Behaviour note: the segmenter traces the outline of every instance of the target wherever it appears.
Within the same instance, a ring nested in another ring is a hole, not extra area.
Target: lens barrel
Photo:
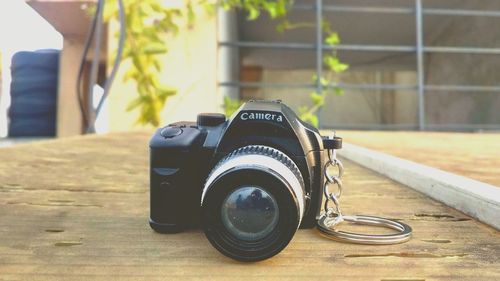
[[[211,244],[223,254],[236,260],[249,261],[256,261],[265,259],[276,255],[289,243],[299,226],[305,211],[305,195],[303,178],[297,166],[287,155],[276,149],[260,145],[250,145],[234,151],[218,163],[210,173],[204,187],[201,198],[203,227],[206,235]]]

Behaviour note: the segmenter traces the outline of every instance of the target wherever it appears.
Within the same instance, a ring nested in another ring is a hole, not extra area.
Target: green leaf
[[[319,125],[319,121],[318,116],[314,115],[313,115],[308,118],[308,122],[312,125],[317,128]]]
[[[151,42],[150,42],[142,49],[143,53],[148,54],[163,54],[167,52],[167,48],[166,47],[163,43]]]
[[[252,7],[250,7],[247,9],[248,13],[247,20],[251,21],[257,19],[260,15],[260,10],[256,8]]]
[[[325,42],[329,45],[338,45],[340,43],[340,39],[337,33],[334,32],[329,35],[328,36],[325,40]]]
[[[276,26],[276,31],[280,33],[282,33],[289,28],[290,24],[291,23],[287,20],[284,20]]]
[[[318,107],[323,105],[325,100],[325,99],[324,95],[316,92],[312,92],[314,93],[311,93],[310,97],[313,103],[313,105],[318,106]]]
[[[143,101],[142,97],[138,97],[129,102],[129,103],[126,108],[126,111],[130,111],[140,106],[143,102]]]
[[[265,2],[263,3],[262,3],[264,8],[269,14],[270,17],[274,19],[275,18],[278,16],[278,10],[275,4],[273,3]]]
[[[326,78],[322,76],[321,78],[320,76],[320,81],[319,81],[321,85],[325,87],[329,85],[330,83],[330,81]],[[315,83],[319,82],[318,81],[318,78],[316,74],[314,74],[312,78],[312,82]]]
[[[161,72],[162,70],[162,64],[159,62],[161,61],[155,60],[153,61],[153,65],[157,71]]]
[[[275,16],[280,17],[285,16],[287,13],[287,5],[288,7],[289,0],[278,0],[276,5],[277,15]]]
[[[202,5],[204,9],[207,13],[208,15],[212,17],[215,16],[216,8],[217,10],[217,5],[214,3],[204,2]]]
[[[326,56],[324,59],[324,63],[333,71],[336,73],[340,73],[343,72],[348,69],[349,66],[347,64],[341,63],[339,59],[336,57],[330,56]]]
[[[320,82],[320,84],[324,87],[328,86],[329,85],[329,81],[324,77],[321,77]]]
[[[308,110],[309,109],[305,106],[300,106],[298,109],[299,115],[305,114]]]
[[[195,14],[192,2],[190,1],[188,1],[186,6],[187,12],[187,21],[189,26],[192,26],[194,24],[195,20]]]
[[[309,112],[307,112],[298,116],[303,121],[309,123],[315,127],[318,127],[319,123],[318,117],[314,114]]]
[[[158,96],[165,100],[167,97],[175,95],[177,93],[177,89],[171,87],[161,86],[160,86],[158,90],[159,93]]]
[[[334,87],[333,89],[334,89],[335,94],[340,96],[344,94],[344,90],[342,88],[338,87]]]
[[[132,62],[134,66],[138,71],[139,72],[143,72],[144,68],[143,70],[143,62],[142,64],[143,59],[139,56],[135,56],[133,57],[132,58]]]

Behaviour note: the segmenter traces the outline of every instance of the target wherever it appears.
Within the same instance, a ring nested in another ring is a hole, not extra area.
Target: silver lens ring
[[[202,206],[207,193],[214,182],[220,177],[228,172],[243,169],[247,169],[260,170],[270,174],[284,182],[290,189],[291,194],[295,197],[299,210],[299,226],[305,211],[305,205],[304,182],[300,171],[294,162],[288,156],[277,149],[261,145],[249,145],[234,151],[218,163],[211,172],[204,186],[201,199]]]

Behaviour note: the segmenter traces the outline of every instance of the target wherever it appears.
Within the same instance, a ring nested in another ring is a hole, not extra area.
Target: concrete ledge
[[[348,144],[344,144],[342,149],[338,150],[339,155],[356,163],[379,173],[429,196],[447,205],[463,212],[497,229],[500,229],[500,187],[498,187],[474,180],[410,161],[354,145]],[[489,167],[496,169],[499,167]]]

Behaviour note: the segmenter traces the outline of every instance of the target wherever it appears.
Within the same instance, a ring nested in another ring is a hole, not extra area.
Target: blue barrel
[[[25,51],[16,53],[12,58],[11,69],[11,75],[12,79],[10,92],[11,96],[11,105],[9,109],[9,137],[24,137],[55,136],[56,132],[56,123],[58,79],[60,50],[38,50],[40,51],[30,52]]]

